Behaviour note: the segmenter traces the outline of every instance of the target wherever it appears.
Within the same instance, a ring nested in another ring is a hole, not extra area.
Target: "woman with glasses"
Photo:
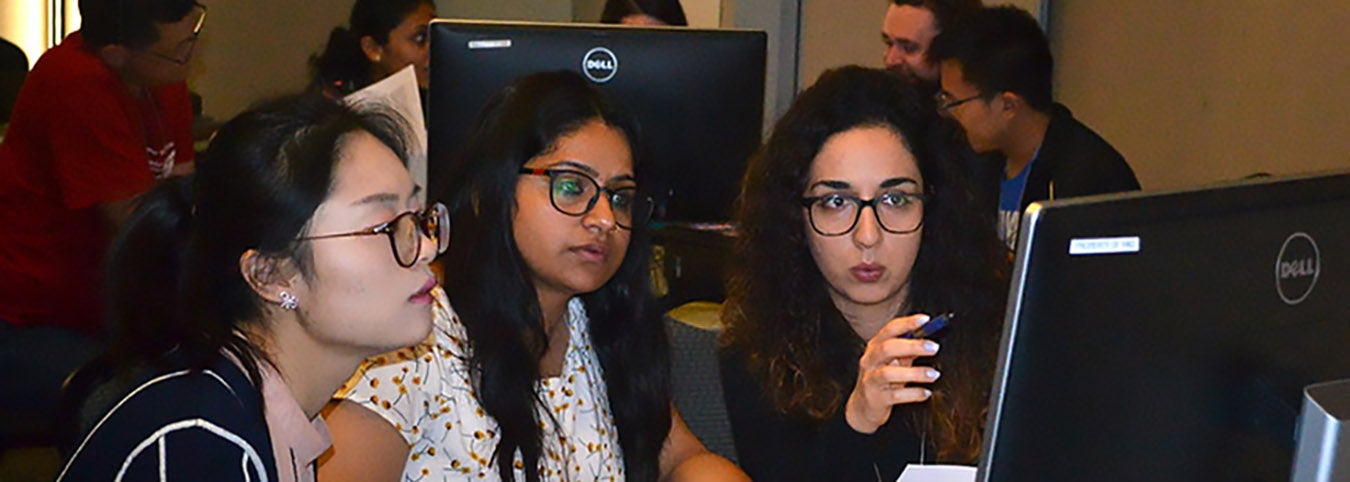
[[[449,221],[444,206],[422,207],[404,161],[402,130],[390,117],[354,112],[319,96],[282,102],[246,112],[221,127],[192,176],[168,182],[148,193],[112,247],[108,277],[111,316],[116,326],[113,356],[121,365],[156,374],[114,404],[78,444],[58,480],[270,480],[293,481],[314,480],[316,460],[330,445],[319,411],[364,358],[418,342],[430,331],[434,280],[428,263],[448,245]]]
[[[727,301],[721,367],[729,417],[740,464],[755,480],[895,480],[907,463],[931,462],[972,463],[977,457],[1006,289],[1007,261],[1001,246],[970,201],[969,190],[950,156],[936,150],[935,114],[912,87],[880,70],[847,67],[828,72],[798,97],[748,166],[735,219],[738,229]],[[949,327],[931,336],[909,335],[932,317],[949,312]]]
[[[351,12],[347,28],[339,27],[333,29],[323,52],[311,60],[315,76],[314,85],[332,97],[341,97],[354,92],[412,65],[415,71],[419,89],[426,90],[429,85],[428,25],[436,16],[435,4],[430,0],[357,0]]]
[[[321,478],[355,480],[680,480],[698,473],[700,480],[742,480],[743,475],[725,460],[708,453],[671,410],[665,332],[648,293],[648,251],[646,222],[652,204],[640,186],[643,164],[634,161],[636,129],[575,72],[538,73],[518,80],[490,99],[461,160],[452,166],[450,204],[457,238],[444,259],[449,306],[439,306],[432,340],[417,347],[375,359],[328,417],[335,443],[333,458],[321,467]]]

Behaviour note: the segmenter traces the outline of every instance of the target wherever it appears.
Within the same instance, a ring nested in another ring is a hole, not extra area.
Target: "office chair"
[[[717,339],[721,329],[717,316],[721,307],[715,303],[695,302],[678,307],[667,314],[665,321],[670,338],[671,354],[671,376],[672,396],[676,407],[692,433],[700,439],[709,450],[734,462],[737,460],[731,428],[726,408],[717,353]]]

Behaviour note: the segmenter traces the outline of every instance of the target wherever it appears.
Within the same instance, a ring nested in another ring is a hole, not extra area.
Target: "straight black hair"
[[[239,334],[238,327],[261,321],[263,302],[242,276],[240,255],[253,248],[268,257],[293,259],[306,277],[310,275],[307,251],[295,242],[331,189],[336,165],[351,133],[367,131],[405,160],[404,129],[395,116],[358,112],[317,95],[274,101],[246,112],[225,123],[197,162],[195,174],[166,181],[139,198],[139,206],[112,243],[107,272],[109,312],[114,336],[111,354],[123,365],[165,366],[171,363],[202,369],[226,351],[239,359],[254,382],[259,382],[258,363],[267,361],[261,350]]]
[[[934,62],[953,60],[959,63],[963,78],[988,98],[1003,92],[1011,92],[1023,98],[1032,108],[1047,113],[1053,105],[1053,60],[1045,34],[1030,13],[1014,6],[986,7],[936,37],[927,56]]]
[[[465,326],[471,346],[470,363],[481,405],[500,424],[501,436],[494,458],[504,480],[513,481],[513,454],[521,451],[527,481],[538,481],[542,438],[536,408],[540,401],[534,389],[539,377],[539,363],[548,348],[537,293],[514,239],[515,188],[521,165],[553,148],[558,140],[596,119],[623,132],[639,159],[636,127],[632,122],[575,72],[553,72],[530,75],[516,81],[490,99],[467,146],[465,157],[451,167],[448,203],[457,235],[444,258],[449,299]],[[649,295],[648,272],[649,247],[646,225],[635,223],[625,257],[616,274],[597,291],[580,295],[590,319],[589,331],[604,373],[609,403],[616,425],[628,480],[655,481],[658,476],[658,457],[671,425],[667,339],[662,322]],[[641,187],[643,164],[635,161],[635,175]]]

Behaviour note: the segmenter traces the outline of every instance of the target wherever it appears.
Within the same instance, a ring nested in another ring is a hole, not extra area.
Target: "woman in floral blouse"
[[[585,81],[574,73],[557,72],[523,77],[489,101],[463,159],[451,166],[450,207],[456,235],[445,258],[446,290],[436,311],[434,335],[419,346],[377,358],[350,385],[327,417],[334,439],[334,456],[321,467],[320,480],[420,480],[683,480],[744,480],[744,475],[729,462],[707,451],[670,407],[666,332],[648,296],[646,223],[652,203],[638,185],[642,166],[633,161],[634,127]]]

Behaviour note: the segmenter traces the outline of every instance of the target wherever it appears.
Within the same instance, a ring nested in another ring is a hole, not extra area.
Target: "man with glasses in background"
[[[910,83],[921,95],[932,96],[939,91],[939,67],[928,55],[933,41],[938,35],[960,23],[967,17],[981,10],[982,0],[889,0],[882,25],[881,39],[884,46],[883,59],[886,70]],[[960,125],[947,117],[936,126],[941,143],[939,149],[947,159],[960,164],[962,173],[968,178],[974,178],[990,162],[991,156],[974,153],[962,137]],[[996,228],[995,212],[985,214],[984,222],[992,229]],[[974,192],[976,196],[987,195],[982,192]],[[957,184],[970,185],[969,181]]]
[[[102,350],[103,334],[102,258],[114,233],[132,211],[135,197],[162,179],[191,172],[193,114],[186,83],[188,69],[206,14],[206,8],[192,0],[79,0],[82,28],[41,56],[26,79],[12,113],[11,122],[0,149],[0,299],[0,382],[13,396],[0,397],[0,428],[9,442],[45,430],[65,376]]]
[[[1015,247],[1021,213],[1031,202],[1140,189],[1139,183],[1123,156],[1101,137],[1073,117],[1068,109],[1052,100],[1053,61],[1045,35],[1034,18],[1024,10],[1007,6],[986,8],[936,38],[928,56],[939,65],[941,89],[937,95],[937,110],[959,122],[971,147],[976,153],[997,153],[1003,162],[986,163],[976,176],[976,187],[991,204],[997,192],[1000,236],[1010,249]]]

